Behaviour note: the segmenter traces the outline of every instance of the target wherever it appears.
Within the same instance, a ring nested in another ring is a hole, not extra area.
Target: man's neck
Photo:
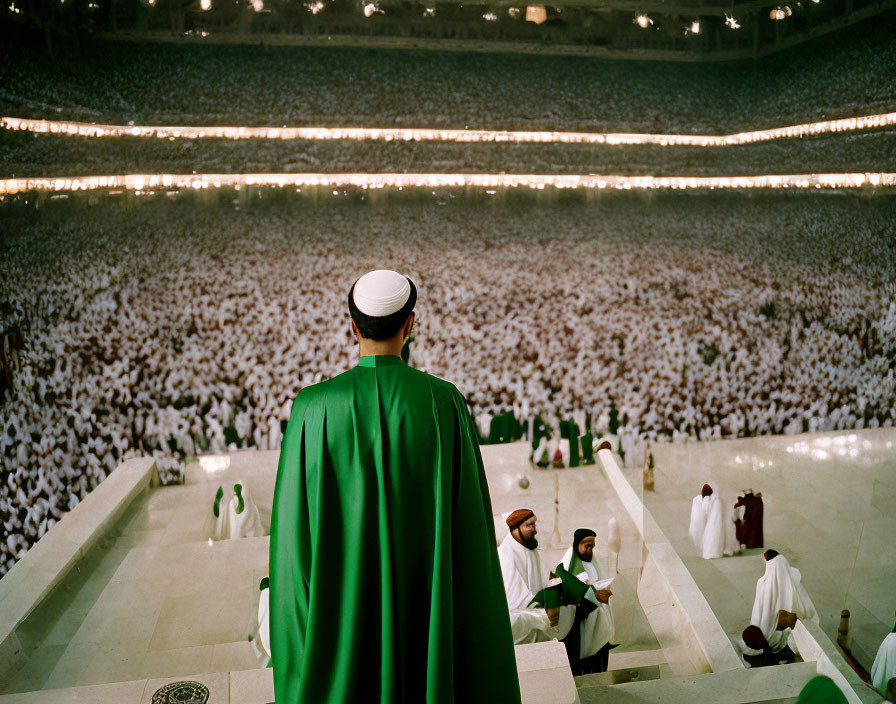
[[[394,338],[382,341],[377,341],[361,338],[360,343],[360,356],[376,355],[378,356],[383,355],[400,356],[403,344],[403,340],[399,338]]]

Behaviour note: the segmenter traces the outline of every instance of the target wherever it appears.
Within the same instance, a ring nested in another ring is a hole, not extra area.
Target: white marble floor
[[[278,452],[234,453],[223,462],[204,462],[190,467],[188,485],[158,488],[139,498],[66,584],[30,617],[26,629],[33,641],[27,663],[1,692],[9,693],[254,668],[259,664],[247,639],[257,606],[259,580],[267,575],[268,537],[208,543],[212,525],[211,507],[216,489],[241,479],[249,486],[266,528],[269,522]]]
[[[41,606],[28,623],[30,660],[0,692],[8,693],[250,669],[259,666],[247,638],[257,606],[258,582],[267,574],[269,538],[265,537],[207,543],[212,527],[211,507],[216,488],[242,479],[248,486],[268,527],[279,452],[240,452],[224,458],[210,458],[189,466],[187,485],[155,489],[138,499],[110,534],[55,596]],[[641,554],[638,534],[607,481],[595,467],[548,471],[534,469],[528,463],[526,445],[520,444],[483,447],[499,541],[507,532],[499,514],[524,506],[537,512],[546,568],[559,562],[577,527],[591,527],[599,533],[599,553],[606,555],[606,524],[611,515],[618,519],[624,541],[618,564],[619,576],[613,588],[619,648],[611,656],[611,668],[658,664],[662,677],[671,673],[664,651],[660,648],[635,595]],[[555,534],[554,499],[559,486],[560,521]],[[525,474],[530,486],[522,490],[518,480]]]
[[[746,488],[763,492],[765,547],[776,549],[801,570],[804,583],[820,613],[822,628],[835,640],[842,608],[850,609],[854,653],[869,670],[879,644],[892,625],[896,603],[896,429],[876,429],[850,432],[737,439],[705,443],[659,444],[652,447],[656,462],[656,491],[643,492],[645,503],[682,557],[727,633],[736,638],[749,622],[757,579],[765,572],[760,549],[741,556],[709,561],[700,558],[687,536],[691,500],[705,481],[716,481],[727,501]],[[625,470],[632,485],[642,492],[640,469]]]

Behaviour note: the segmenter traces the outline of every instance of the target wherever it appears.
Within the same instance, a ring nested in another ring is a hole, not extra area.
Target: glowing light
[[[481,189],[492,188],[528,188],[540,190],[550,187],[560,189],[596,189],[607,188],[623,190],[694,189],[734,189],[815,188],[817,183],[826,188],[859,188],[868,186],[867,174],[840,174],[772,175],[723,177],[694,177],[612,176],[561,174],[436,173],[264,173],[260,174],[192,174],[118,175],[53,178],[45,177],[0,180],[0,195],[37,191],[72,191],[76,181],[80,190],[113,189],[141,190],[147,181],[160,180],[164,187],[200,189],[227,187],[238,189],[243,185],[290,187],[314,186],[334,188],[416,188],[469,187]],[[896,173],[880,173],[880,182],[883,186],[896,187]]]
[[[260,12],[264,9],[263,0],[250,0],[252,7],[255,12]]]
[[[771,10],[769,14],[770,19],[778,21],[785,19],[786,15],[785,11],[779,7]]]
[[[426,7],[423,12],[424,17],[433,17],[435,14],[435,7]]]
[[[508,14],[510,17],[515,19],[519,17],[520,13],[520,9],[515,7],[512,7],[508,9]]]
[[[200,9],[203,11],[207,11],[211,9],[211,0],[200,0]]]
[[[547,20],[547,12],[545,6],[527,6],[526,8],[525,21],[532,22],[536,24],[541,24]]]
[[[830,133],[882,128],[896,126],[896,112],[792,125],[783,127],[722,135],[704,135],[527,131],[463,130],[431,128],[365,128],[283,127],[205,126],[201,127],[175,126],[110,125],[10,117],[0,117],[0,127],[10,130],[26,131],[39,134],[47,133],[86,137],[135,137],[164,139],[185,138],[312,140],[363,140],[390,141],[394,139],[422,141],[474,143],[482,142],[635,145],[723,147]],[[305,4],[315,14],[325,6],[319,0],[313,6]],[[863,182],[866,176],[858,175]]]
[[[726,15],[725,18],[725,25],[732,29],[739,29],[741,25],[736,21],[734,17]]]
[[[700,30],[700,23],[698,20],[694,20],[685,30],[686,35],[689,32],[693,34],[699,34]]]
[[[20,14],[21,10],[13,3],[8,6],[8,9],[12,12],[16,14]],[[91,6],[93,6],[93,3],[91,3]]]
[[[311,13],[315,15],[324,9],[324,3],[320,0],[315,1],[317,2],[306,2],[305,6]]]
[[[373,2],[366,3],[363,8],[363,13],[366,17],[370,17],[376,13],[382,13],[382,11],[377,3]]]
[[[488,12],[482,15],[482,17],[487,21],[495,21],[498,19],[496,14],[492,12]]]
[[[638,14],[633,21],[633,22],[642,28],[646,28],[649,26],[654,24],[652,19],[645,14]]]

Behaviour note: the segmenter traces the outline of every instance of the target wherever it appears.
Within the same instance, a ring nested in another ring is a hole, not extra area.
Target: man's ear
[[[360,333],[356,325],[354,320],[352,318],[351,323],[351,325],[352,331],[355,337],[360,341]]]
[[[411,332],[415,318],[415,315],[412,311],[409,315],[406,321],[405,326],[403,330],[403,338],[408,338]]]

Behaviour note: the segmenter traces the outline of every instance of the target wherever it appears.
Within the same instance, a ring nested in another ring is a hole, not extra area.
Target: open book
[[[586,585],[595,586],[597,590],[604,590],[609,589],[614,580],[614,578],[591,580],[585,572],[582,572],[575,576]]]

